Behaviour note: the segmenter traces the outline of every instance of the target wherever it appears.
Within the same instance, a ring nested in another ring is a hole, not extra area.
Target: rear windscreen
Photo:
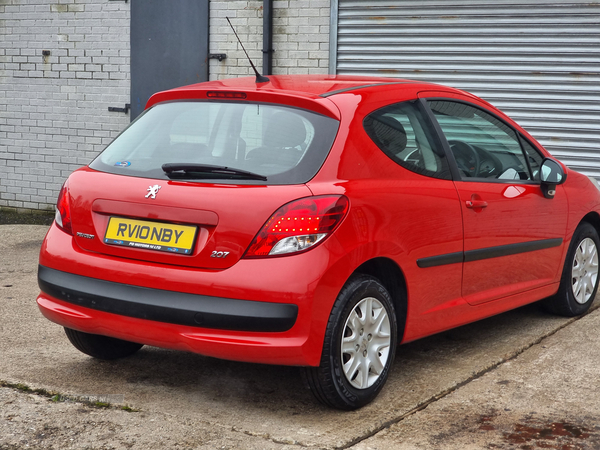
[[[147,178],[168,178],[162,168],[163,164],[170,164],[224,167],[230,169],[221,173],[199,171],[178,177],[195,181],[212,181],[251,184],[296,184],[308,182],[321,167],[334,141],[339,122],[334,119],[305,110],[271,104],[222,102],[190,102],[161,103],[148,110],[119,135],[89,166],[94,169],[105,172]],[[243,175],[235,175],[235,171],[256,174],[266,178],[267,182],[254,179],[244,179]]]

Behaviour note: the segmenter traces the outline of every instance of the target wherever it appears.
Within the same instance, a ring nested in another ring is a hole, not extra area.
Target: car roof
[[[210,89],[224,89],[254,91],[285,91],[299,95],[303,94],[310,97],[319,96],[325,97],[350,90],[379,85],[383,86],[393,84],[409,84],[414,88],[441,88],[440,85],[412,80],[396,78],[336,75],[268,75],[269,82],[257,83],[255,77],[244,77],[205,82],[173,89],[167,92],[185,91],[189,92],[198,90],[203,91]]]
[[[461,93],[472,97],[472,94],[452,88],[432,83],[398,78],[367,76],[330,75],[269,75],[267,82],[257,83],[256,77],[244,77],[210,81],[181,87],[156,93],[148,101],[146,109],[151,107],[158,103],[175,101],[216,99],[220,95],[230,95],[229,99],[234,99],[236,94],[248,101],[263,101],[286,104],[308,109],[339,119],[339,110],[329,100],[339,94],[362,89],[367,89],[371,92],[389,92],[389,87],[394,86],[396,90],[401,86],[404,93],[409,97],[415,98],[420,91],[443,91],[447,93]]]

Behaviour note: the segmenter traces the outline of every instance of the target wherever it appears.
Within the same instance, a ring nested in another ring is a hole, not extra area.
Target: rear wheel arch
[[[386,383],[393,363],[398,341],[397,325],[394,301],[387,289],[376,277],[355,271],[345,283],[337,298],[327,323],[320,363],[317,367],[304,367],[302,372],[305,382],[318,401],[328,406],[344,410],[354,410],[371,402],[379,393]]]
[[[393,260],[383,257],[376,257],[361,264],[349,275],[337,296],[329,317],[324,337],[320,363],[318,367],[304,367],[302,373],[307,386],[319,401],[326,405],[344,410],[352,410],[362,407],[374,399],[386,383],[394,358],[397,346],[403,339],[407,310],[405,277],[401,269]]]
[[[394,303],[398,328],[398,343],[402,342],[404,334],[407,314],[408,300],[406,281],[404,274],[399,266],[393,260],[383,257],[378,257],[365,262],[358,267],[352,275],[360,274],[369,275],[379,280],[383,286],[387,289]]]

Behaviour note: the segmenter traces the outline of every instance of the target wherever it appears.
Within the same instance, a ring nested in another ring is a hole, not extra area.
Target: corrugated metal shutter
[[[334,44],[337,36],[337,73],[392,76],[430,81],[468,90],[491,102],[517,121],[557,157],[570,167],[589,175],[600,176],[600,0],[572,1],[462,0],[338,0],[337,32],[333,37]]]

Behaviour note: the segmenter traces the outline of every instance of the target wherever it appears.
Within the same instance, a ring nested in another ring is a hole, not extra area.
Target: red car
[[[131,355],[146,344],[238,361],[303,366],[310,389],[321,402],[340,409],[357,409],[374,399],[386,381],[399,343],[408,342],[543,299],[550,311],[574,317],[589,310],[598,286],[600,188],[596,181],[566,168],[511,119],[483,100],[457,89],[408,80],[333,76],[270,76],[268,82],[245,78],[203,83],[154,94],[143,113],[89,165],[71,174],[59,194],[56,218],[46,237],[40,253],[38,306],[47,318],[63,326],[74,347],[95,358],[110,359]]]

